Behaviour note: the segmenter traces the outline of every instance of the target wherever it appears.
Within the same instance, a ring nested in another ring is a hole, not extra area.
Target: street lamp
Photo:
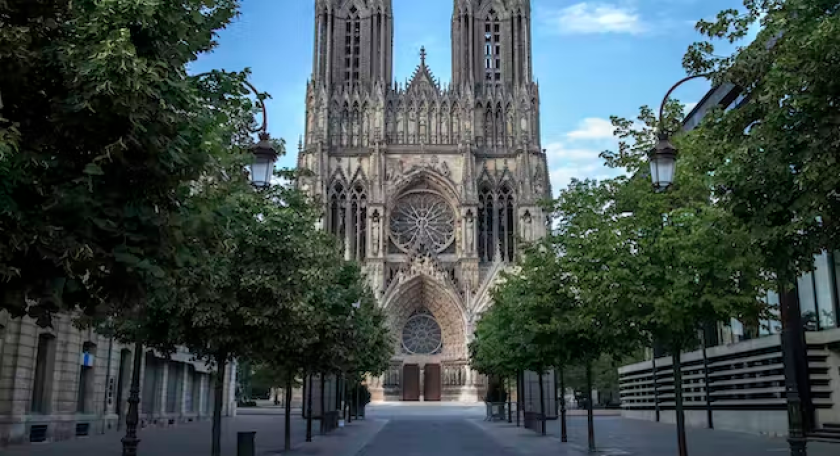
[[[263,117],[261,126],[255,129],[250,129],[251,133],[255,133],[259,132],[259,141],[256,145],[252,147],[253,159],[250,169],[250,180],[252,185],[257,188],[266,188],[270,186],[276,161],[278,157],[278,153],[271,143],[270,136],[267,131],[268,120],[267,111],[264,99],[258,95],[258,91],[248,80],[242,80],[243,84],[247,86],[257,97],[257,103],[262,112]]]
[[[699,78],[709,78],[711,74],[699,74],[684,78],[672,86],[665,96],[660,106],[657,131],[657,144],[650,153],[649,158],[651,173],[651,177],[654,188],[658,191],[663,191],[669,188],[673,184],[676,167],[677,150],[670,140],[670,133],[665,129],[664,122],[664,110],[667,102],[674,90],[687,81]]]
[[[276,149],[272,146],[269,135],[266,131],[262,131],[259,136],[260,140],[252,149],[253,155],[253,162],[250,169],[250,181],[253,186],[259,188],[265,188],[270,186],[276,161],[278,156]]]
[[[652,152],[649,160],[651,173],[651,178],[654,186],[657,191],[663,191],[669,188],[673,183],[675,172],[677,151],[671,142],[668,133],[661,131],[658,135],[658,140],[656,146]]]

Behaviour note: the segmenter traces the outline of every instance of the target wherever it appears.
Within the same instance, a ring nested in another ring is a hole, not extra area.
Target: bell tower
[[[391,0],[316,0],[316,8],[312,80],[328,87],[339,85],[349,86],[364,85],[369,86],[376,82],[389,82],[392,76],[393,36],[393,21]]]
[[[512,87],[518,87],[532,82],[531,46],[531,13],[530,0],[455,0],[452,22],[452,53],[453,83],[457,85],[493,85],[502,84]]]

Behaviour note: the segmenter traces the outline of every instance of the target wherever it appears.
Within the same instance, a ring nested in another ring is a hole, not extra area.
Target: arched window
[[[494,244],[493,228],[494,224],[494,198],[493,193],[489,185],[483,185],[479,192],[478,225],[478,253],[480,261],[485,262],[493,260],[494,250],[493,244]]]
[[[343,247],[345,239],[345,217],[347,205],[347,195],[344,186],[339,182],[335,182],[330,189],[330,207],[328,213],[329,220],[327,222],[329,232],[336,236],[341,242]]]
[[[500,38],[501,32],[500,23],[495,10],[491,9],[485,21],[485,41],[484,39],[485,63],[485,82],[501,82],[501,42]]]
[[[478,217],[478,250],[479,260],[483,262],[495,261],[499,254],[499,260],[509,262],[514,261],[516,236],[515,197],[513,189],[509,183],[504,183],[498,192],[494,192],[487,182],[480,186],[478,198],[479,202]]]
[[[361,183],[357,183],[348,190],[339,182],[335,182],[331,187],[329,195],[330,199],[327,226],[330,232],[339,238],[346,257],[350,259],[364,260],[366,256],[367,220],[367,198],[365,188]]]
[[[498,223],[499,243],[503,261],[511,262],[514,260],[515,246],[515,219],[514,215],[515,211],[513,191],[508,183],[504,183],[499,193],[498,204],[498,210],[499,216]]]
[[[361,184],[357,184],[353,189],[350,200],[349,228],[348,231],[349,236],[348,240],[349,246],[350,258],[361,261],[365,259],[366,253],[366,235],[367,203],[366,194]]]
[[[349,17],[346,23],[345,44],[345,60],[344,64],[345,74],[345,81],[351,85],[358,82],[359,77],[360,57],[360,46],[361,24],[358,10],[355,5],[351,7]]]

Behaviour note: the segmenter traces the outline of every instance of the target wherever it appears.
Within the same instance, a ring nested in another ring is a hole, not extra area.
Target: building
[[[74,327],[70,315],[58,315],[53,318],[53,328],[39,328],[31,318],[11,319],[4,310],[0,315],[0,447],[13,444],[66,440],[90,435],[124,431],[133,366],[133,349],[89,330],[81,331]],[[163,427],[212,418],[214,373],[202,361],[192,361],[192,356],[183,349],[170,357],[149,351],[140,355],[144,357],[141,373],[140,436],[144,427]],[[235,414],[235,365],[226,370],[223,415],[228,416]]]
[[[740,321],[735,319],[707,327],[702,338],[706,347],[682,355],[683,394],[685,399],[687,424],[702,427],[713,425],[722,429],[781,436],[787,435],[788,421],[778,296],[771,291],[766,297],[775,317],[766,320]],[[840,288],[840,252],[825,252],[815,256],[815,272],[802,275],[798,280],[797,287],[804,340],[803,346],[794,348],[799,364],[796,368],[802,400],[802,411],[807,431],[811,437],[840,439]],[[654,359],[623,367],[619,370],[623,415],[628,417],[674,422],[674,385],[671,357],[654,347]],[[716,106],[734,109],[749,101],[735,85],[725,84],[711,90],[687,117],[684,126],[687,131],[697,127],[707,111]]]
[[[374,400],[478,400],[483,380],[468,369],[467,347],[476,319],[490,304],[489,291],[499,273],[517,257],[519,243],[544,236],[547,220],[537,202],[550,195],[546,157],[540,146],[539,90],[533,80],[531,54],[531,8],[529,0],[455,0],[451,26],[452,82],[443,86],[427,65],[425,49],[419,49],[419,63],[406,84],[392,82],[393,26],[392,0],[315,0],[313,72],[306,95],[306,133],[299,157],[299,167],[312,172],[299,185],[324,203],[323,227],[342,239],[346,258],[362,262],[396,338],[392,368],[382,377],[370,380]]]

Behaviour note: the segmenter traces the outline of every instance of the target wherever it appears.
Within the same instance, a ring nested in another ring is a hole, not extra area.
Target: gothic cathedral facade
[[[501,272],[515,261],[522,244],[545,235],[547,219],[538,202],[550,196],[546,157],[540,146],[539,92],[532,75],[530,0],[455,0],[451,27],[452,81],[443,87],[426,63],[425,50],[420,49],[419,64],[405,85],[392,82],[394,20],[391,0],[316,0],[312,77],[306,94],[306,132],[297,166],[312,172],[299,185],[324,203],[323,227],[342,239],[345,257],[362,263],[381,306],[385,309],[396,341],[391,370],[369,382],[374,400],[479,401],[484,380],[469,369],[468,348],[477,318],[491,305],[490,290]]]

